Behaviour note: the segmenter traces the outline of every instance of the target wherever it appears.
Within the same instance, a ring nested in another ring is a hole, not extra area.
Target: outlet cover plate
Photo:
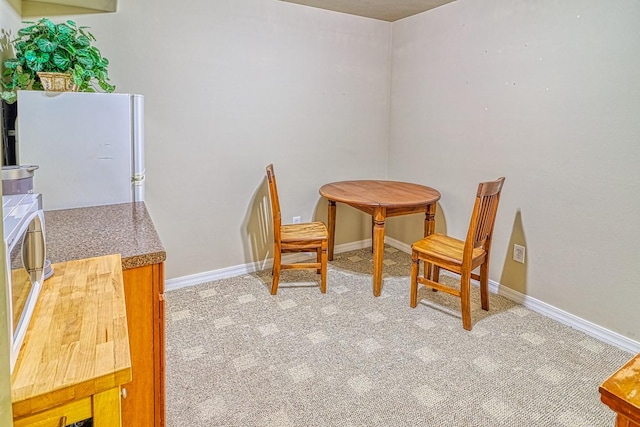
[[[523,263],[525,262],[525,247],[517,244],[514,244],[513,254],[513,258],[516,262]]]

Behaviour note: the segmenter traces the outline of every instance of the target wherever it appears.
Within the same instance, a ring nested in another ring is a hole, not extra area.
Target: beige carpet
[[[495,295],[490,295],[490,312],[480,310],[477,288],[473,295],[473,331],[462,330],[458,298],[422,288],[418,308],[409,308],[409,255],[388,247],[385,253],[383,295],[377,299],[372,296],[370,249],[365,249],[336,255],[330,264],[327,295],[319,293],[319,277],[310,271],[284,271],[278,296],[269,295],[270,273],[266,271],[167,292],[167,426],[270,426],[274,427],[305,426],[520,426],[613,427],[615,414],[599,400],[598,385],[633,355],[627,353]]]

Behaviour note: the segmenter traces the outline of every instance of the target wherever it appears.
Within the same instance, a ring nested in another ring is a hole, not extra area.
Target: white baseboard
[[[599,340],[612,345],[625,351],[635,354],[640,353],[640,342],[628,338],[567,312],[557,308],[544,302],[516,291],[490,279],[489,284],[489,289],[491,293],[500,295],[516,303],[524,306],[532,310],[587,334]],[[385,243],[402,251],[411,254],[411,246],[392,238],[385,237]],[[443,272],[443,274],[450,274],[455,276],[455,273]]]
[[[511,289],[496,282],[490,281],[490,291],[497,294],[557,321],[587,334],[599,340],[612,345],[633,354],[640,353],[640,342],[631,339],[574,315],[544,302],[518,292]]]
[[[387,236],[385,236],[385,244],[387,244],[406,253],[411,254],[411,245],[402,242],[393,238],[391,238]]]
[[[494,281],[490,281],[489,286],[490,292],[504,297],[514,302],[587,334],[599,340],[633,354],[640,353],[640,342],[628,338],[541,301],[511,289]],[[169,291],[194,285],[237,276],[271,268],[273,263],[273,259],[268,259],[261,262],[256,262],[224,268],[168,280],[165,283],[165,290]],[[340,253],[371,246],[371,238],[360,241],[336,246],[333,252]],[[392,238],[386,237],[385,243],[397,249],[407,253],[411,253],[411,246]],[[309,256],[302,254],[292,254],[282,258],[287,262],[296,262]]]
[[[271,258],[263,261],[244,264],[229,267],[166,280],[165,285],[165,290],[169,291],[213,281],[238,276],[272,268],[273,263],[273,259]],[[335,246],[334,253],[341,253],[359,249],[371,246],[371,239],[364,240]],[[283,261],[286,263],[298,262],[304,259],[309,258],[308,254],[301,253],[299,254],[291,254],[283,256]]]

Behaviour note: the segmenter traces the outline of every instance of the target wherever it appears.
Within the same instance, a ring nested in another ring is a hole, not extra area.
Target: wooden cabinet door
[[[154,306],[155,329],[154,330],[154,346],[155,350],[154,355],[155,411],[155,426],[165,427],[165,404],[166,400],[165,393],[165,311],[164,288],[164,263],[152,265],[154,281],[154,292],[157,297]]]
[[[164,421],[164,284],[163,263],[125,270],[123,272],[132,368],[132,382],[123,386],[126,391],[126,397],[122,401],[122,411],[123,427],[164,427]]]

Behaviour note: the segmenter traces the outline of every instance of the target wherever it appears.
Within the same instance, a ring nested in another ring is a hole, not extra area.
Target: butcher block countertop
[[[613,410],[618,413],[618,420],[616,426],[640,426],[640,354],[638,354],[610,377],[602,383],[599,389],[601,396],[601,400]]]
[[[13,418],[20,418],[74,402],[79,402],[75,410],[83,410],[82,402],[88,402],[91,397],[129,382],[132,377],[127,321],[120,255],[114,255],[54,264],[54,275],[44,283],[11,379]],[[86,415],[91,416],[91,405],[88,405]]]
[[[45,211],[45,225],[47,244],[46,258],[54,263],[120,253],[122,258],[122,266],[124,270],[165,262],[166,253],[144,202],[118,204],[49,211]],[[46,210],[46,198],[44,202]]]

